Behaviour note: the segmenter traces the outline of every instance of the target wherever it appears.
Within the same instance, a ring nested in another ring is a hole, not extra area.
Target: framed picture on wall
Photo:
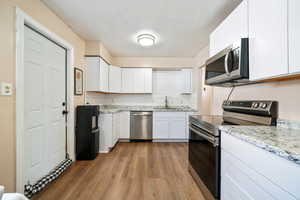
[[[77,95],[83,95],[83,71],[81,69],[75,68],[74,69],[74,94]]]

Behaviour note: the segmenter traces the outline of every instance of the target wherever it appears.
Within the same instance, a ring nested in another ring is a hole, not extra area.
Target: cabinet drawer
[[[295,200],[296,198],[263,176],[247,166],[241,161],[231,154],[222,149],[222,161],[221,165],[222,169],[221,174],[221,196],[223,200],[243,199],[253,199],[257,200],[266,199],[270,200],[273,199]]]
[[[184,112],[155,112],[153,113],[154,119],[170,119],[168,118],[177,119],[185,119],[186,115],[186,113]]]
[[[257,147],[232,136],[222,132],[221,139],[221,146],[223,150],[233,155],[247,166],[265,177],[277,185],[284,190],[288,192],[300,200],[299,182],[300,178],[300,167],[296,164],[292,162]]]

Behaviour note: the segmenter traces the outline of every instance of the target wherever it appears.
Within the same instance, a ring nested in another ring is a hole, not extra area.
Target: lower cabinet
[[[120,133],[119,138],[122,139],[126,139],[126,140],[130,138],[130,112],[128,111],[123,111],[125,112],[120,112],[119,118],[120,122],[119,121],[120,125]]]
[[[154,112],[153,115],[153,139],[182,139],[187,139],[187,135],[186,126],[187,126],[186,119],[186,113],[184,112]]]
[[[99,123],[100,131],[100,153],[105,153],[109,152],[110,148],[114,147],[113,146],[113,134],[112,136],[113,130],[113,114],[110,113],[106,114],[107,113],[103,114],[101,112],[100,117]]]
[[[100,116],[99,124],[100,130],[100,153],[106,153],[110,151],[115,145],[118,141],[120,139],[129,139],[129,129],[130,125],[129,116],[129,112],[119,112],[115,113],[101,113]]]
[[[300,167],[296,164],[248,143],[240,140],[226,133],[221,133],[221,200],[237,200],[241,199],[248,200],[263,200],[261,199],[276,200],[280,199],[289,200],[295,200],[300,198],[299,186],[300,172]]]

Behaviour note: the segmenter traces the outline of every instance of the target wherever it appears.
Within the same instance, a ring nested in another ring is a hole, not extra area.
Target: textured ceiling
[[[59,16],[77,33],[86,40],[100,40],[113,56],[133,56],[138,57],[142,56],[161,57],[165,56],[170,57],[191,57],[196,55],[202,48],[208,44],[208,37],[210,33],[242,0],[152,0],[105,0],[90,0],[86,1],[80,0],[43,0],[43,2]],[[151,32],[157,34],[159,41],[155,46],[149,48],[141,47],[135,43],[135,37],[140,32]]]

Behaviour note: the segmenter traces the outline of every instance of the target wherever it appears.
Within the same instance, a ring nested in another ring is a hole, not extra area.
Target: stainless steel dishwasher
[[[130,140],[152,140],[153,136],[152,131],[152,117],[153,115],[151,111],[131,111],[130,114]]]

